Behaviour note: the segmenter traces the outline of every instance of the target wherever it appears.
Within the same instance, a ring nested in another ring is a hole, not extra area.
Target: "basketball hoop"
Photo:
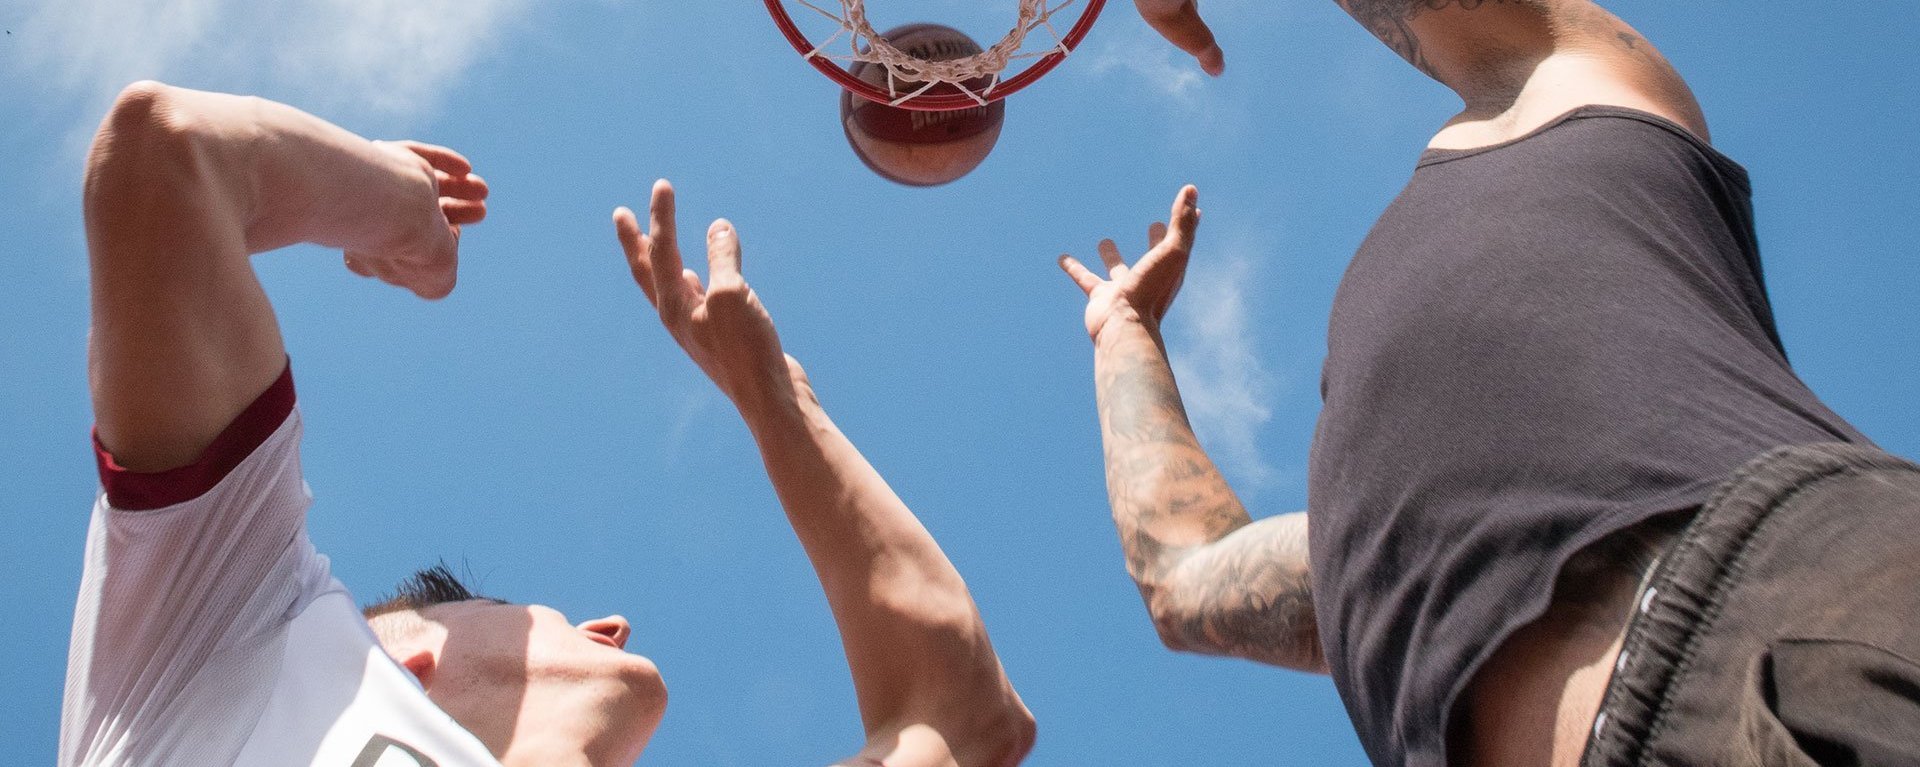
[[[1019,0],[1018,22],[1003,39],[974,56],[938,61],[917,58],[888,43],[867,21],[863,0],[764,0],[777,26],[803,58],[846,90],[876,103],[918,111],[951,111],[982,106],[1005,97],[1031,84],[1059,64],[1086,36],[1106,0]],[[792,1],[838,25],[838,30],[817,46],[802,32],[784,6]],[[847,67],[858,61],[885,68],[885,88],[851,74]],[[1077,1],[1085,4],[1079,18],[1063,36],[1055,26],[1054,16]],[[1051,37],[1050,43],[1035,50],[1024,50],[1036,32]],[[1009,65],[1018,60],[1034,61],[1011,78],[1004,75]],[[846,53],[829,53],[828,48],[844,40]],[[823,6],[839,5],[837,13]]]

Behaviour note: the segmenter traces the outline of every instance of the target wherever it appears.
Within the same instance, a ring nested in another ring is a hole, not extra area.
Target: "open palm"
[[[682,264],[674,218],[674,189],[664,180],[655,183],[650,203],[648,232],[641,232],[633,212],[623,207],[613,213],[616,232],[634,279],[658,311],[663,325],[688,355],[743,412],[765,405],[793,399],[795,381],[805,382],[797,363],[784,353],[770,315],[741,274],[741,248],[733,225],[724,219],[713,222],[707,233],[708,282],[704,287],[697,273]]]
[[[1071,255],[1062,255],[1059,260],[1061,267],[1088,296],[1084,322],[1089,336],[1097,340],[1104,326],[1113,321],[1136,321],[1157,329],[1170,307],[1183,281],[1200,216],[1195,186],[1187,185],[1178,192],[1170,213],[1171,226],[1156,222],[1149,227],[1149,250],[1132,265],[1127,264],[1112,239],[1102,240],[1097,247],[1109,275],[1103,279]]]

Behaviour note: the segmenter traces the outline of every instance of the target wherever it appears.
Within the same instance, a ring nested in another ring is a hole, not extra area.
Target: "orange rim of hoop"
[[[818,49],[797,26],[785,8],[785,0],[764,0],[774,22],[798,53],[823,74],[846,90],[875,103],[918,111],[951,111],[973,108],[1002,99],[1028,86],[1060,64],[1088,33],[1103,7],[1105,0],[1085,0],[1085,6],[1078,20],[1059,41],[1059,48],[1041,57],[1015,76],[1002,79],[977,95],[961,92],[956,88],[939,88],[902,100],[898,95],[855,76],[828,57],[817,54]]]

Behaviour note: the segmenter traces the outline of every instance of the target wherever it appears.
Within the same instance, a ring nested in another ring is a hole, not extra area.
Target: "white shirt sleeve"
[[[103,492],[95,503],[86,546],[86,562],[74,619],[61,728],[60,764],[230,764],[252,731],[252,717],[268,697],[281,662],[286,624],[332,584],[326,559],[315,552],[304,531],[305,514],[311,500],[299,464],[300,417],[295,408],[269,437],[207,492],[194,499],[157,509],[136,511],[115,510]]]

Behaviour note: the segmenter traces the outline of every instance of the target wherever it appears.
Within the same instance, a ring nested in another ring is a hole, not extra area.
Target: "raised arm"
[[[1436,140],[1436,145],[1454,147],[1477,146],[1519,136],[1574,108],[1592,104],[1625,106],[1664,116],[1706,139],[1707,122],[1688,86],[1667,60],[1632,27],[1590,0],[1336,0],[1356,20],[1413,66],[1456,91],[1467,107]]]
[[[1171,649],[1240,657],[1304,671],[1326,672],[1312,606],[1307,554],[1307,515],[1301,512],[1253,521],[1198,442],[1187,419],[1164,348],[1159,327],[1182,281],[1199,218],[1196,190],[1186,186],[1173,203],[1172,228],[1156,223],[1150,230],[1151,249],[1135,265],[1127,266],[1111,239],[1098,246],[1110,277],[1102,279],[1070,256],[1061,256],[1061,266],[1087,294],[1086,325],[1095,345],[1095,375],[1110,502],[1131,575],[1139,587],[1160,637]]]
[[[380,277],[431,298],[452,289],[457,227],[483,218],[485,186],[458,155],[436,146],[372,143],[293,108],[267,101],[142,82],[125,88],[96,135],[87,163],[84,205],[92,278],[90,374],[99,437],[122,467],[157,472],[191,463],[235,416],[274,381],[288,363],[272,309],[251,268],[249,255],[302,241],[344,248],[355,271]]]
[[[648,232],[642,233],[631,211],[617,209],[613,221],[634,278],[658,310],[671,335],[738,408],[758,444],[767,471],[792,526],[816,570],[838,626],[855,685],[868,743],[848,764],[894,767],[1015,764],[1030,750],[1034,737],[1033,719],[1006,678],[964,582],[927,531],[823,411],[800,365],[783,352],[769,315],[740,274],[740,245],[731,224],[717,220],[707,232],[709,283],[703,287],[698,276],[681,263],[675,235],[673,190],[664,180],[654,186]]]

